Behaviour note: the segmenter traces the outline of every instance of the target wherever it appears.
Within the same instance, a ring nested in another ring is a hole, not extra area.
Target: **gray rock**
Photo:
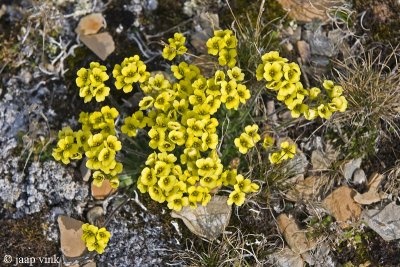
[[[361,158],[356,158],[358,159],[353,159],[343,164],[341,168],[343,175],[347,181],[351,181],[351,180],[356,169],[360,168],[362,160]]]
[[[353,183],[358,185],[365,184],[367,182],[367,178],[365,173],[362,168],[358,168],[354,171],[352,179]]]
[[[271,255],[270,257],[274,264],[274,266],[283,267],[302,267],[305,265],[301,255],[294,252],[292,250],[288,248],[284,248],[284,249]]]
[[[104,212],[103,208],[99,206],[95,206],[89,210],[87,214],[87,218],[90,224],[94,224],[95,225],[97,220],[101,217],[103,216]]]
[[[312,39],[309,41],[312,54],[330,57],[334,56],[336,54],[336,50],[334,45],[330,39],[323,33],[322,32],[320,28],[314,33],[314,34]]]
[[[382,209],[364,210],[362,214],[362,218],[368,226],[381,236],[385,241],[389,241],[397,239],[400,239],[400,207],[393,202],[386,206]]]
[[[138,206],[128,202],[116,215],[110,222],[107,228],[112,234],[111,238],[104,254],[98,256],[97,261],[100,266],[127,266],[131,267],[166,266],[166,258],[171,255],[173,250],[178,248],[175,238],[171,237],[168,232],[171,230],[165,229],[165,225],[161,220],[159,214],[152,214],[147,212],[143,212]],[[118,202],[119,198],[115,198],[112,202]],[[111,212],[112,208],[110,208],[107,213]],[[116,207],[112,203],[110,207]]]

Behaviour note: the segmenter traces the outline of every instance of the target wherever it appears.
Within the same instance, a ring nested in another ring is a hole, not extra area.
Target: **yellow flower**
[[[228,199],[227,204],[230,205],[234,204],[238,206],[240,206],[244,203],[245,199],[245,193],[238,191],[234,190],[236,191],[231,192]]]
[[[242,73],[240,68],[239,67],[235,67],[227,71],[227,73],[230,79],[238,81],[243,81],[244,79],[244,73]]]
[[[333,89],[334,85],[334,82],[330,80],[324,80],[323,85],[324,88],[329,91]]]
[[[315,87],[314,87],[309,90],[309,94],[310,100],[312,100],[316,99],[319,94],[320,94],[321,90],[319,88]]]
[[[92,86],[99,86],[109,79],[109,77],[106,72],[99,67],[96,67],[92,69],[89,75],[90,82]]]
[[[195,202],[199,202],[201,201],[203,197],[203,193],[204,191],[203,187],[199,186],[190,186],[188,189],[189,199],[190,203],[191,201]]]
[[[184,145],[186,141],[185,138],[184,133],[176,130],[172,130],[174,131],[169,132],[168,137],[172,142],[180,146]]]
[[[296,145],[292,144],[291,144],[287,141],[285,141],[281,143],[280,146],[282,150],[282,154],[281,155],[283,160],[285,160],[289,158],[293,158],[296,153]]]
[[[95,87],[93,87],[93,95],[94,95],[97,102],[101,102],[105,100],[105,97],[109,95],[110,91],[110,88],[105,86],[104,84],[100,84],[99,86]]]
[[[237,184],[236,183],[237,170],[235,169],[231,169],[233,170],[226,170],[226,171],[222,173],[221,178],[224,186],[233,185]]]
[[[258,129],[259,129],[257,124],[252,124],[254,125],[249,125],[245,127],[245,133],[249,135],[252,139],[254,144],[258,142],[261,138],[259,134],[258,133]]]
[[[162,142],[164,141],[165,137],[165,132],[156,128],[152,128],[148,133],[148,135],[151,139],[149,143],[149,146],[153,149],[157,149]]]
[[[196,161],[196,165],[198,169],[198,174],[201,176],[209,176],[213,175],[214,171],[213,166],[214,168],[215,162],[210,158],[201,158]]]
[[[282,162],[283,160],[282,153],[280,152],[273,152],[275,153],[270,153],[269,156],[269,160],[271,163],[272,164],[278,164]]]
[[[330,103],[328,104],[331,110],[334,111],[339,110],[337,111],[343,112],[347,109],[348,103],[345,97],[344,96],[340,96],[332,99],[332,103]]]
[[[205,121],[201,120],[197,120],[194,118],[192,118],[187,120],[187,124],[188,128],[187,129],[187,133],[190,135],[201,137],[203,133],[203,130],[205,126]]]
[[[96,235],[98,231],[98,227],[91,225],[87,223],[86,223],[82,225],[83,234],[81,237],[81,239],[87,243],[94,243],[96,240]]]
[[[161,152],[167,152],[167,151],[169,152],[174,150],[175,148],[175,144],[172,142],[165,140],[164,140],[159,143],[158,148]]]
[[[196,105],[200,105],[204,103],[206,99],[206,95],[205,95],[204,91],[200,90],[194,90],[194,94],[189,96],[189,100],[190,104],[194,106]]]
[[[214,78],[214,82],[215,84],[219,84],[223,81],[225,81],[225,73],[223,71],[219,70],[218,69],[215,73]]]
[[[207,40],[206,45],[208,49],[208,54],[214,55],[214,56],[218,55],[219,51],[225,47],[226,46],[226,42],[220,37],[216,37],[216,36]]]
[[[187,63],[185,62],[180,62],[178,66],[174,65],[171,66],[171,71],[172,71],[175,78],[179,80],[184,78],[187,74],[190,71]]]
[[[219,56],[218,60],[220,65],[223,66],[227,65],[230,69],[231,68],[235,67],[237,61],[236,60],[237,53],[236,49],[232,49],[226,50],[228,49],[224,49],[219,52]]]
[[[110,149],[111,148],[104,148],[99,152],[98,157],[99,161],[101,162],[103,166],[107,166],[111,164],[114,161],[115,157],[115,151]]]
[[[331,117],[332,113],[330,110],[328,105],[326,105],[322,104],[318,106],[317,110],[318,114],[321,118],[328,119]]]
[[[158,177],[164,177],[169,175],[171,171],[171,166],[165,162],[161,161],[157,161],[154,167],[155,175]]]
[[[77,73],[76,84],[79,88],[86,86],[90,85],[89,74],[90,73],[88,69],[82,68],[80,69],[79,69]]]
[[[295,84],[285,81],[283,81],[279,86],[279,94],[283,96],[291,95],[292,94],[296,91],[296,87]]]
[[[136,125],[135,118],[131,117],[128,117],[124,119],[124,123],[121,128],[121,132],[128,135],[129,137],[133,137],[136,136],[137,131],[137,127],[134,125]]]
[[[336,98],[341,96],[343,92],[343,90],[342,86],[334,86],[330,92],[328,92],[328,93],[331,99],[332,98]]]
[[[223,104],[224,102],[227,109],[233,109],[237,110],[239,106],[240,102],[240,99],[238,94],[233,94],[235,95],[224,95],[221,97],[221,101]]]
[[[116,109],[112,107],[111,109],[109,106],[104,106],[101,108],[101,112],[105,121],[110,122],[114,122],[114,118],[115,119],[118,117],[119,113]]]
[[[165,112],[168,110],[171,105],[170,102],[171,101],[173,100],[171,94],[168,92],[164,92],[160,94],[159,94],[156,99],[154,103],[154,107]]]
[[[236,48],[238,42],[237,38],[233,35],[228,34],[223,37],[226,47],[232,49]]]
[[[251,95],[250,96],[250,92],[246,87],[246,86],[242,84],[238,84],[237,87],[237,94],[239,97],[240,102],[243,104],[245,104],[248,99],[249,99]]]
[[[154,169],[150,169],[149,167],[145,167],[142,171],[139,179],[142,184],[149,187],[155,185],[157,182],[157,180]]]
[[[311,108],[307,109],[304,113],[304,117],[308,120],[313,120],[318,117],[318,113],[315,109]]]
[[[287,59],[280,57],[279,52],[277,51],[270,51],[262,56],[262,60],[264,64],[269,63],[277,62],[281,62],[283,63],[288,61]]]
[[[216,149],[218,142],[218,135],[214,133],[210,133],[206,132],[202,134],[202,142],[203,150],[212,149]]]
[[[120,182],[118,177],[116,176],[113,177],[109,179],[110,185],[112,188],[117,189],[119,186]]]
[[[276,140],[272,137],[268,135],[267,134],[264,138],[262,147],[263,146],[266,149],[271,148],[273,145],[275,141]]]
[[[162,57],[166,59],[171,61],[175,58],[177,54],[176,45],[172,44],[165,46],[162,52]]]
[[[300,77],[301,73],[300,68],[297,63],[288,63],[290,64],[285,64],[283,67],[284,75],[285,79],[290,83],[294,83],[300,81]]]
[[[308,106],[302,103],[302,100],[296,99],[289,105],[288,104],[288,109],[291,110],[291,115],[293,118],[297,118],[301,116],[300,115],[304,113],[308,110]]]
[[[177,181],[176,177],[172,175],[167,175],[169,176],[164,176],[159,179],[157,184],[158,184],[159,187],[166,192],[171,191],[177,182]]]
[[[98,254],[102,254],[103,253],[106,246],[107,245],[103,242],[99,240],[96,240],[92,243],[86,243],[86,245],[88,249],[88,251],[93,251],[95,250]]]
[[[140,110],[144,110],[149,109],[153,106],[155,100],[154,99],[152,96],[145,96],[139,103]]]
[[[110,134],[104,142],[105,146],[111,149],[112,150],[117,151],[121,150],[122,146],[121,143],[116,136],[111,135]]]
[[[93,174],[93,185],[95,185],[97,187],[101,187],[101,186],[103,182],[106,178],[104,174],[100,171],[95,171]]]
[[[150,197],[154,200],[160,203],[163,203],[165,201],[165,197],[162,192],[162,190],[157,186],[156,185],[149,187],[148,190]]]
[[[235,138],[234,143],[237,148],[238,148],[240,153],[245,154],[247,153],[248,149],[249,149],[254,146],[253,140],[252,139],[248,134],[244,133],[242,133],[239,138]]]
[[[264,77],[265,69],[264,71],[265,64],[259,64],[256,70],[256,77],[257,81],[261,81]]]
[[[265,73],[264,71],[263,77],[264,77],[266,81],[280,81],[283,76],[282,66],[280,63],[276,62],[272,63],[269,63],[265,64],[264,69]]]
[[[110,232],[105,229],[107,228],[103,227],[98,230],[96,235],[96,239],[105,244],[107,244],[111,236]]]
[[[251,181],[248,179],[246,179],[242,176],[244,175],[237,175],[236,178],[236,184],[234,186],[235,191],[247,193],[251,192]]]
[[[179,211],[184,207],[189,205],[189,202],[187,197],[183,197],[183,194],[181,193],[177,193],[168,198],[168,208],[177,211]]]

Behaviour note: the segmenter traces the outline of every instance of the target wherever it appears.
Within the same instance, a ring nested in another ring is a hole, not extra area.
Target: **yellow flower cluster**
[[[94,251],[94,249],[97,253],[102,254],[109,241],[111,234],[104,227],[99,229],[99,228],[93,225],[87,223],[82,225],[83,234],[81,238],[85,243],[86,246],[89,251]]]
[[[232,69],[237,63],[236,56],[237,58],[237,49],[236,49],[238,41],[237,39],[231,30],[216,30],[213,37],[208,40],[206,44],[208,49],[208,53],[212,55],[217,56],[218,54],[218,61],[221,66],[227,66]]]
[[[250,91],[241,82],[245,79],[241,69],[235,66],[236,61],[232,61],[226,71],[218,70],[213,77],[205,78],[198,67],[182,62],[170,68],[176,80],[170,81],[162,74],[156,74],[143,81],[139,81],[141,89],[145,95],[139,104],[140,110],[125,118],[121,131],[131,137],[136,136],[137,130],[148,127],[149,145],[155,152],[149,156],[138,180],[137,186],[142,193],[148,192],[152,199],[161,203],[167,201],[169,209],[180,210],[187,205],[195,209],[198,204],[205,205],[210,201],[212,195],[221,185],[238,186],[236,192],[240,192],[239,196],[244,196],[245,193],[254,192],[258,189],[258,185],[251,183],[249,179],[245,179],[234,170],[224,170],[217,152],[218,140],[217,130],[218,120],[212,117],[224,104],[227,109],[238,109],[240,103],[245,103],[250,97]],[[175,34],[173,39],[169,39],[170,46],[163,53],[166,58],[171,59],[186,50],[182,48],[185,40],[182,34]],[[236,45],[236,38],[231,36],[231,32],[224,32],[217,33],[218,38],[223,38],[225,43],[224,49],[234,49]],[[260,138],[257,133],[258,127],[255,125],[246,127],[246,134],[250,135],[253,143],[257,142]],[[232,196],[229,204],[241,205],[245,199]],[[248,183],[252,184],[250,190]]]
[[[188,50],[185,46],[186,37],[184,37],[182,33],[175,33],[173,38],[169,38],[168,41],[169,44],[165,46],[162,52],[162,56],[166,59],[171,61],[178,55],[182,55]]]
[[[261,138],[259,134],[258,133],[258,125],[254,124],[253,125],[249,125],[245,127],[245,132],[241,134],[238,138],[235,138],[234,143],[235,145],[238,149],[240,153],[245,154],[249,151],[248,150],[255,146],[255,145]]]
[[[292,159],[295,156],[296,152],[296,146],[295,144],[291,144],[287,141],[285,141],[280,144],[280,150],[272,153],[269,155],[269,159],[272,164],[278,164],[285,160],[290,159],[288,158]]]
[[[117,110],[108,106],[103,106],[101,110],[90,113],[82,112],[80,114],[79,121],[82,125],[82,129],[76,132],[74,132],[68,127],[59,132],[59,140],[56,148],[53,149],[53,156],[56,160],[61,161],[65,164],[69,163],[71,159],[81,159],[84,152],[88,159],[86,163],[86,167],[94,171],[93,176],[93,184],[100,187],[105,179],[109,180],[112,187],[117,188],[119,184],[118,174],[122,172],[122,163],[115,161],[116,153],[122,149],[121,143],[115,135],[115,120],[119,114]]]
[[[106,86],[104,82],[110,79],[106,72],[106,67],[97,62],[90,62],[90,69],[82,68],[77,72],[76,84],[80,89],[79,93],[80,97],[84,98],[84,102],[86,103],[91,101],[94,96],[97,102],[101,102],[105,100],[105,97],[109,95],[110,91],[110,88]]]
[[[138,83],[136,82],[142,83],[148,79],[150,75],[150,73],[146,71],[146,66],[144,62],[140,60],[140,58],[137,54],[133,57],[125,58],[120,65],[116,64],[112,72],[114,78],[116,79],[115,84],[116,89],[120,90],[121,89],[126,93],[132,92],[133,88],[133,83]]]
[[[333,112],[339,111],[344,112],[347,107],[347,101],[343,95],[342,97],[343,87],[336,85],[331,81],[327,80],[322,84],[329,98],[328,100],[322,93],[320,89],[316,87],[309,89],[305,89],[300,81],[300,77],[301,73],[300,68],[297,63],[288,63],[288,59],[280,57],[279,52],[272,51],[261,56],[263,63],[259,65],[256,71],[257,80],[263,79],[267,82],[266,87],[271,90],[278,91],[277,99],[285,104],[290,111],[293,118],[297,118],[303,115],[308,120],[312,120],[318,117],[329,119]]]

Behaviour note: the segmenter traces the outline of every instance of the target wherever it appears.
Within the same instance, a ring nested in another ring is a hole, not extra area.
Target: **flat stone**
[[[358,203],[363,205],[367,205],[375,203],[380,201],[383,199],[387,198],[387,194],[384,192],[380,192],[379,190],[379,186],[384,177],[383,175],[377,173],[373,173],[370,177],[368,185],[368,191],[362,194],[356,193],[358,194],[354,196],[354,200]]]
[[[356,169],[360,168],[362,160],[361,158],[356,158],[358,159],[353,159],[344,163],[341,167],[341,170],[343,175],[346,180],[351,181],[351,180]]]
[[[86,248],[85,244],[81,237],[83,233],[82,228],[83,222],[69,217],[68,216],[60,215],[57,220],[58,222],[60,233],[60,238],[61,250],[63,254],[67,257],[72,258],[81,256],[85,252]]]
[[[82,42],[94,53],[101,59],[104,60],[115,50],[115,44],[113,39],[111,35],[107,32],[102,32],[102,33],[90,35],[83,35],[79,37]]]
[[[361,208],[359,204],[354,201],[353,196],[357,193],[353,191],[353,190],[346,186],[341,186],[335,190],[329,195],[324,199],[323,203],[325,207],[337,221],[341,222],[352,221],[354,222],[358,220],[361,214]]]
[[[270,257],[272,259],[274,266],[283,267],[301,267],[305,266],[305,264],[301,256],[290,249],[288,248],[283,248],[281,251],[273,253]]]
[[[85,35],[96,34],[100,29],[106,25],[105,19],[101,13],[93,13],[88,15],[81,18],[79,22],[77,27],[75,29],[76,34],[81,35]]]
[[[180,212],[172,211],[171,214],[172,217],[182,219],[185,224],[191,232],[199,236],[206,238],[210,240],[214,240],[222,233],[229,223],[230,218],[231,214],[231,207],[227,203],[228,198],[225,196],[213,196],[210,202],[205,207],[200,205],[194,210],[189,207],[184,207]]]
[[[285,195],[289,200],[294,201],[310,201],[308,200],[316,199],[321,192],[322,187],[327,184],[329,178],[325,176],[310,176],[305,179],[300,181],[286,194]]]
[[[393,202],[383,208],[382,210],[378,209],[368,210],[364,210],[362,214],[362,218],[368,226],[381,236],[385,241],[389,241],[397,239],[400,239],[400,207]]]
[[[277,217],[277,222],[279,230],[280,230],[289,246],[295,253],[300,254],[304,253],[316,247],[314,241],[308,239],[306,235],[306,231],[301,231],[293,218],[289,218],[286,214],[282,214]]]
[[[109,181],[108,180],[104,180],[101,187],[98,187],[92,184],[91,185],[91,189],[92,195],[95,199],[102,200],[106,198],[111,195],[117,191],[117,189],[112,188]]]
[[[309,61],[310,60],[311,54],[310,46],[306,41],[302,40],[298,41],[296,42],[298,43],[296,43],[299,54],[303,63],[305,63]]]

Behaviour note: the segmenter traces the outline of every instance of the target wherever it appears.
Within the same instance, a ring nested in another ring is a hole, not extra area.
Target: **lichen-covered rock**
[[[175,238],[169,235],[170,231],[161,221],[160,215],[151,214],[140,209],[138,206],[128,202],[116,215],[111,221],[107,228],[112,234],[111,238],[105,252],[97,260],[99,265],[104,266],[125,266],[134,267],[138,266],[142,267],[153,266],[165,266],[165,260],[177,246]],[[111,206],[115,207],[116,201]]]

